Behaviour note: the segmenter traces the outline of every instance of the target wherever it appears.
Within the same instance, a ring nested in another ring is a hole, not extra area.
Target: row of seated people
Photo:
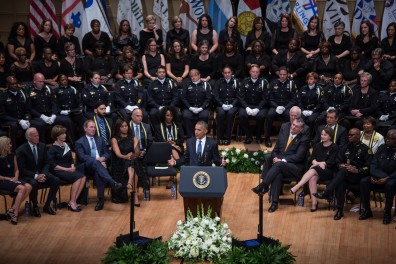
[[[360,71],[370,72],[377,81],[373,85],[376,90],[383,91],[391,79],[396,77],[394,66],[381,48],[374,49],[370,57],[364,56],[359,47],[353,46],[348,51],[350,55],[349,59],[341,60],[331,54],[332,47],[330,42],[321,42],[319,52],[315,58],[307,59],[300,49],[300,40],[292,37],[287,47],[272,58],[265,54],[265,43],[259,40],[252,42],[252,53],[244,57],[236,51],[236,44],[232,39],[228,40],[225,51],[216,55],[208,54],[209,44],[205,40],[198,44],[200,52],[191,58],[184,53],[182,45],[178,39],[174,41],[170,50],[166,56],[158,52],[154,39],[149,39],[146,53],[141,57],[135,54],[132,47],[128,46],[124,47],[122,53],[116,60],[106,54],[106,48],[103,42],[99,41],[95,43],[92,55],[86,56],[84,59],[77,57],[75,44],[68,42],[64,46],[67,56],[59,61],[53,59],[54,54],[50,47],[43,48],[43,58],[34,64],[30,63],[26,57],[27,53],[23,47],[15,50],[18,60],[8,67],[3,53],[0,53],[0,87],[5,87],[5,79],[6,75],[12,75],[18,79],[22,88],[29,86],[33,80],[34,73],[40,72],[44,75],[46,84],[55,87],[57,83],[59,74],[65,74],[72,85],[81,91],[85,83],[95,70],[100,73],[102,83],[111,88],[117,80],[122,79],[123,66],[130,65],[133,69],[133,77],[141,81],[146,90],[152,81],[156,80],[156,70],[159,65],[166,67],[166,74],[181,88],[183,81],[188,79],[189,69],[198,69],[201,73],[203,81],[209,82],[212,86],[222,75],[223,68],[227,65],[233,70],[233,76],[240,79],[246,76],[252,65],[260,65],[260,76],[270,81],[279,77],[279,67],[286,66],[299,89],[304,83],[304,79],[307,72],[314,71],[322,78],[318,81],[323,85],[327,85],[337,72],[342,72],[346,83],[352,87],[357,84]]]
[[[36,128],[28,128],[25,133],[27,142],[18,147],[15,155],[12,151],[11,141],[7,136],[0,137],[0,189],[17,193],[14,205],[6,213],[14,226],[18,223],[19,208],[22,201],[30,195],[30,199],[33,204],[32,214],[37,217],[41,217],[37,197],[37,190],[44,187],[50,189],[44,206],[43,211],[51,215],[57,214],[50,205],[55,199],[60,184],[72,184],[70,199],[68,207],[71,212],[81,212],[81,204],[77,201],[87,204],[84,188],[87,179],[86,175],[92,175],[96,182],[98,201],[95,207],[95,211],[103,210],[104,204],[104,190],[107,183],[111,186],[111,200],[115,203],[123,203],[128,202],[127,188],[135,190],[139,185],[145,189],[150,189],[145,170],[145,156],[153,141],[152,133],[148,124],[142,122],[142,112],[139,108],[132,111],[132,118],[131,123],[121,119],[117,120],[109,148],[101,134],[103,128],[97,125],[94,120],[88,120],[84,122],[84,135],[75,143],[76,162],[73,161],[71,148],[66,142],[66,128],[59,125],[54,126],[51,131],[51,136],[54,141],[49,148],[39,141],[39,134]],[[172,164],[179,166],[189,162],[190,165],[211,165],[226,166],[225,161],[220,159],[216,141],[206,137],[208,125],[200,120],[195,127],[195,137],[190,139],[187,143],[187,148],[185,154],[183,144],[179,137],[177,128],[172,120],[172,108],[167,109],[164,123],[160,127],[163,135],[156,138],[157,141],[167,142],[172,145]],[[140,207],[138,195],[135,191],[134,198],[135,206]],[[195,141],[199,140],[201,145],[195,152]],[[205,160],[197,160],[198,151],[200,156],[205,156]]]
[[[265,156],[265,162],[261,176],[262,182],[251,190],[261,196],[268,192],[271,205],[268,210],[271,213],[275,212],[278,208],[283,178],[294,178],[298,183],[289,190],[293,195],[307,183],[310,191],[312,204],[311,213],[318,210],[318,199],[331,199],[334,193],[337,206],[337,210],[333,220],[340,220],[344,215],[343,211],[346,193],[352,190],[360,194],[363,212],[359,215],[359,220],[365,220],[373,216],[370,206],[370,192],[373,190],[385,192],[385,204],[383,220],[383,224],[389,224],[391,220],[391,211],[396,190],[396,129],[389,129],[385,139],[373,130],[371,135],[367,135],[367,131],[361,131],[356,128],[351,128],[348,132],[348,138],[346,142],[346,134],[347,130],[336,123],[338,113],[334,110],[329,111],[327,115],[327,125],[321,127],[318,131],[319,136],[313,148],[312,154],[308,158],[309,144],[309,129],[302,119],[298,118],[299,109],[293,109],[294,113],[290,115],[290,122],[283,124],[273,151]],[[317,185],[318,181],[327,183],[326,190],[317,193]],[[376,143],[377,147],[373,147],[372,141],[377,136]]]
[[[7,90],[0,95],[0,119],[9,127],[15,147],[17,132],[32,126],[40,131],[42,142],[45,142],[47,125],[60,124],[67,128],[72,143],[75,139],[75,126],[81,129],[85,118],[93,118],[96,108],[101,104],[105,105],[104,115],[110,116],[114,123],[118,116],[130,121],[130,113],[137,107],[143,111],[143,120],[154,128],[159,125],[159,112],[165,105],[182,109],[177,114],[177,121],[183,120],[184,134],[188,137],[193,136],[194,123],[199,119],[208,123],[212,110],[216,112],[217,137],[220,144],[230,145],[233,122],[237,113],[239,122],[246,135],[245,144],[252,143],[252,133],[249,127],[249,119],[256,119],[256,142],[262,143],[261,135],[264,127],[266,147],[272,147],[271,137],[272,126],[275,119],[287,120],[290,108],[295,105],[299,106],[302,110],[304,120],[311,128],[311,137],[314,137],[315,128],[324,123],[327,109],[337,109],[343,124],[347,129],[353,126],[362,128],[362,117],[373,116],[378,120],[378,126],[385,129],[393,124],[395,120],[396,103],[394,99],[396,86],[396,81],[391,81],[387,92],[378,93],[372,86],[375,81],[370,73],[364,71],[359,77],[359,85],[353,89],[344,84],[341,72],[335,75],[334,81],[323,87],[318,82],[319,77],[315,72],[308,73],[306,78],[307,84],[298,89],[287,68],[283,67],[279,68],[279,79],[272,81],[270,85],[267,80],[260,77],[260,67],[254,64],[250,70],[250,76],[241,82],[233,76],[232,69],[228,66],[223,67],[223,77],[216,82],[213,87],[207,82],[201,80],[200,72],[194,69],[190,70],[189,79],[183,83],[182,89],[178,89],[172,80],[166,78],[166,69],[162,66],[157,67],[156,75],[157,79],[151,83],[147,90],[143,89],[138,81],[133,78],[133,69],[126,65],[123,72],[124,79],[117,81],[114,92],[110,92],[101,84],[100,73],[94,72],[91,77],[91,83],[85,86],[81,93],[68,83],[67,77],[61,74],[59,87],[53,90],[44,84],[45,77],[40,73],[35,74],[34,84],[24,91],[18,88],[16,79],[11,76],[7,78]]]

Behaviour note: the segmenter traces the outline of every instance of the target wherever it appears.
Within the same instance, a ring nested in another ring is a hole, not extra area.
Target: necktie
[[[202,152],[202,140],[199,140],[199,143],[197,149],[197,156],[201,156]]]
[[[106,144],[107,144],[107,135],[104,119],[99,119],[98,117],[98,124],[100,132],[101,137],[103,138]]]
[[[138,125],[135,125],[135,135],[138,139],[139,141],[139,145],[140,149],[144,149],[142,147],[141,139],[140,130]]]
[[[96,158],[96,146],[93,136],[91,139],[91,157]]]
[[[293,136],[291,134],[288,140],[287,144],[285,148],[285,152],[288,148],[288,147],[292,141],[293,140]]]
[[[37,150],[35,145],[33,145],[33,154],[36,164],[38,164],[38,157]]]

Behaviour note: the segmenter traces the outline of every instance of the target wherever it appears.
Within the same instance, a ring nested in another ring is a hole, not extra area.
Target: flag
[[[140,31],[143,30],[144,26],[144,19],[142,5],[141,0],[119,0],[117,14],[117,21],[119,25],[121,21],[125,19],[129,21],[131,25],[131,29],[134,34],[138,36]]]
[[[55,7],[52,0],[29,0],[30,4],[29,17],[30,33],[32,37],[36,36],[40,32],[41,24],[44,19],[49,19],[52,21],[53,29],[53,34],[58,40],[60,36],[59,29],[56,17]]]
[[[381,38],[382,39],[386,37],[387,37],[386,27],[392,22],[396,22],[396,1],[394,0],[386,0],[384,7],[384,10],[382,19]]]
[[[363,20],[367,20],[371,23],[374,28],[374,32],[377,37],[378,37],[378,28],[376,18],[376,13],[373,0],[357,0],[356,2],[352,23],[352,35],[354,38],[360,34],[360,24]]]
[[[85,11],[81,0],[62,0],[62,4],[61,25],[62,23],[61,29],[62,35],[64,32],[64,26],[67,24],[72,23],[75,28],[74,36],[76,36],[80,41],[80,45],[82,44],[81,42],[84,35],[86,33],[90,30],[87,22],[86,17]]]
[[[266,9],[266,19],[265,17],[267,31],[271,34],[277,27],[281,14],[288,13],[290,14],[290,5],[289,0],[268,0],[268,1]]]
[[[198,23],[199,18],[204,14],[205,14],[205,10],[204,5],[202,0],[181,0],[181,2],[179,12],[179,17],[182,19],[183,23],[183,27],[189,31],[191,36],[193,30],[197,29]]]
[[[344,22],[345,26],[345,31],[349,33],[350,33],[350,26],[349,11],[347,3],[347,0],[328,0],[326,3],[323,19],[323,27],[322,27],[324,35],[325,35],[326,39],[335,34],[334,28],[334,24],[339,21],[340,21]]]
[[[238,6],[238,29],[241,35],[243,42],[245,42],[246,37],[249,31],[252,29],[253,21],[256,17],[257,16],[261,16],[261,9],[260,5],[259,0],[240,0]]]
[[[303,31],[307,30],[308,26],[309,20],[312,16],[317,16],[318,14],[318,9],[316,4],[316,0],[297,0],[293,11],[293,16],[297,22],[298,25],[302,31]]]
[[[99,20],[101,27],[101,31],[105,32],[111,36],[112,36],[112,34],[108,17],[107,9],[106,7],[105,0],[87,0],[86,3],[85,9],[87,22],[90,24],[93,19],[95,19]]]
[[[166,34],[169,30],[169,25],[168,6],[168,1],[166,0],[154,0],[153,13],[159,18],[161,22],[161,26],[163,34],[163,38],[165,41],[166,37]]]
[[[231,2],[228,0],[211,0],[213,1],[209,1],[208,14],[212,19],[212,23],[213,27],[218,33],[223,29],[225,28],[225,25],[228,19],[232,17],[233,15]]]

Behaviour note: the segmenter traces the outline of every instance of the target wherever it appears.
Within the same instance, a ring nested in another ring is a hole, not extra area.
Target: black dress
[[[112,176],[115,181],[120,182],[123,186],[116,191],[112,189],[111,192],[111,196],[112,202],[117,203],[124,203],[128,202],[128,194],[126,186],[127,186],[129,178],[128,171],[128,167],[134,167],[134,161],[120,158],[112,151]],[[133,138],[123,137],[118,137],[116,138],[120,152],[120,153],[124,155],[134,151],[134,145]]]
[[[338,148],[336,144],[332,143],[330,146],[326,147],[320,142],[315,145],[312,154],[310,158],[310,165],[315,158],[317,162],[326,162],[326,166],[325,169],[320,168],[322,167],[316,166],[312,168],[318,173],[320,179],[323,180],[329,180],[333,178],[334,171],[336,164],[336,157],[338,152]]]
[[[78,180],[85,176],[83,174],[77,170],[73,172],[69,172],[65,171],[55,170],[55,166],[60,166],[70,168],[73,163],[72,152],[70,148],[65,144],[65,148],[57,145],[53,145],[48,148],[47,153],[47,157],[51,173],[55,176],[68,183],[73,183]]]
[[[14,160],[15,154],[12,153],[4,157],[0,157],[0,175],[6,177],[12,178],[15,176],[14,173]],[[20,184],[25,184],[25,183],[19,180],[22,183],[17,183],[7,180],[0,180],[0,188],[1,190],[14,191],[16,187]]]

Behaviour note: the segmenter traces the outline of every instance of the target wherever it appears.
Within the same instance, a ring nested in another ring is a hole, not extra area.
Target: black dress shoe
[[[337,210],[337,211],[333,218],[335,220],[340,220],[344,215],[342,210]]]
[[[230,145],[231,144],[231,140],[229,139],[227,139],[223,141],[224,145]]]
[[[115,181],[112,187],[114,191],[115,191],[119,190],[122,186],[122,184],[118,182]]]
[[[385,212],[383,218],[383,224],[385,225],[390,224],[391,220],[391,213],[389,212]]]
[[[95,209],[95,211],[99,211],[103,209],[104,205],[104,201],[100,201],[96,204]]]
[[[78,207],[74,208],[69,204],[68,206],[68,210],[72,211],[73,212],[81,212],[81,208],[77,206]]]
[[[263,195],[269,191],[269,187],[264,184],[264,182],[261,183],[257,186],[251,189],[253,192],[259,195]]]
[[[266,138],[265,141],[265,146],[268,147],[272,147],[271,139],[270,138]]]
[[[311,208],[310,211],[311,212],[316,212],[318,209],[318,203],[315,203],[317,204],[313,207],[315,208]]]
[[[252,142],[252,138],[246,138],[244,142],[246,144],[251,144]]]
[[[269,206],[268,212],[272,213],[276,211],[278,208],[278,203],[273,202],[270,207]]]
[[[359,216],[359,220],[365,220],[369,218],[373,217],[373,215],[371,210],[366,210]]]
[[[33,206],[33,213],[32,211],[33,215],[33,216],[37,217],[41,217],[41,214],[38,206]]]
[[[329,195],[324,192],[326,191],[322,191],[322,192],[312,194],[317,198],[320,199],[329,199]]]
[[[136,207],[140,207],[140,203],[135,203],[134,206]]]
[[[43,207],[43,212],[45,212],[51,215],[56,215],[56,212],[50,207],[52,206],[47,205]]]

